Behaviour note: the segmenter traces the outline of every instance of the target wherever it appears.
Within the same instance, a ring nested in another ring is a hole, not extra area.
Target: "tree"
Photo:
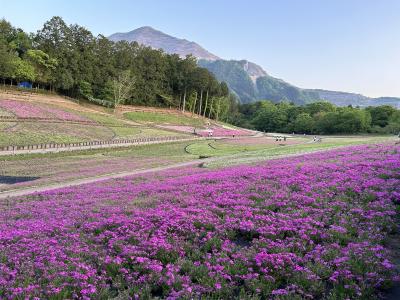
[[[35,71],[33,66],[27,61],[23,60],[18,57],[13,60],[13,70],[14,68],[13,77],[17,82],[26,81],[34,81],[35,79]]]
[[[187,55],[184,60],[183,59],[179,65],[178,64],[179,80],[178,84],[181,90],[183,90],[183,98],[182,111],[185,112],[186,108],[186,98],[188,93],[193,87],[193,85],[191,81],[193,80],[193,73],[196,67],[197,67],[196,62],[196,58],[195,58],[191,55]]]
[[[50,82],[51,76],[57,65],[57,60],[50,58],[48,54],[47,54],[41,50],[32,50],[32,49],[27,51],[26,55],[29,62],[33,65],[35,72],[35,81],[39,83],[45,84]]]
[[[14,70],[15,65],[14,67],[13,61],[15,57],[15,56],[10,53],[10,51],[5,43],[4,43],[0,41],[0,78],[2,78],[4,83],[6,78],[12,78]]]
[[[368,107],[367,110],[371,115],[372,120],[371,123],[372,126],[376,126],[385,127],[389,122],[391,115],[397,110],[391,106],[387,105],[383,105],[383,106],[372,107]]]
[[[388,125],[385,126],[385,130],[387,133],[398,134],[400,133],[400,110],[396,110],[396,111],[392,113],[389,119]]]
[[[289,105],[288,103],[282,104],[277,105],[269,101],[262,101],[257,113],[254,118],[252,122],[255,128],[262,131],[270,131],[268,132],[281,131],[279,132],[285,131],[288,121],[288,117],[287,112]]]
[[[313,131],[314,127],[314,119],[307,113],[300,113],[296,118],[294,122],[293,123],[293,131],[297,132],[298,133],[310,133]]]
[[[334,112],[336,110],[335,106],[331,103],[323,101],[318,101],[320,102],[314,102],[306,105],[305,107],[305,111],[309,113],[312,116],[316,115],[316,114],[324,112],[326,113],[330,112]]]
[[[131,93],[133,90],[135,84],[135,80],[133,76],[131,74],[130,70],[126,70],[122,72],[113,80],[113,90],[115,106],[116,106],[128,99],[131,95]]]

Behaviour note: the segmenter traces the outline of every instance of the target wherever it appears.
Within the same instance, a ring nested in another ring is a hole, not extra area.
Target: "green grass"
[[[192,118],[187,116],[181,115],[166,114],[149,112],[128,112],[123,115],[128,119],[137,122],[149,123],[162,124],[183,125],[196,126],[201,127],[205,125],[203,120],[198,118]]]
[[[11,117],[13,116],[13,114],[5,110],[0,108],[0,116],[4,116]]]
[[[141,129],[115,117],[115,116],[111,115],[96,113],[82,112],[81,115],[100,124],[108,128],[113,131],[116,137],[122,138],[126,138],[133,137],[141,133]]]
[[[265,149],[252,151],[242,152],[232,155],[223,160],[208,163],[204,165],[205,167],[216,168],[232,165],[254,163],[258,161],[266,160],[278,157],[296,154],[312,152],[322,150],[331,149],[344,146],[348,146],[361,144],[378,143],[393,141],[396,139],[388,136],[373,136],[355,137],[351,137],[335,138],[325,137],[321,143],[308,143],[292,145],[272,147],[269,147]]]
[[[53,159],[74,158],[89,158],[95,156],[101,157],[105,156],[110,157],[127,157],[131,156],[144,157],[174,157],[181,158],[179,157],[197,158],[197,155],[188,154],[185,150],[185,147],[190,144],[190,141],[186,141],[182,142],[176,142],[161,144],[156,144],[122,147],[98,149],[91,149],[67,152],[41,153],[34,153],[5,156],[0,156],[0,162],[5,161],[25,161],[38,158]]]
[[[246,145],[242,145],[238,144],[238,145],[226,143],[224,140],[216,140],[212,141],[210,140],[208,141],[194,142],[186,147],[186,151],[191,154],[201,156],[220,156],[236,154],[238,153],[259,150],[267,148],[275,147],[277,146],[272,144],[270,145],[259,145],[255,144],[255,145],[250,144]]]

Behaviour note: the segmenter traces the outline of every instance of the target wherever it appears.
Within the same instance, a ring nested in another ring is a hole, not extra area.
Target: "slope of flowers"
[[[54,119],[70,121],[88,121],[88,119],[78,115],[62,110],[43,105],[37,105],[27,102],[11,100],[5,100],[1,99],[0,102],[0,108],[4,109],[16,115],[17,117],[22,118]]]
[[[78,188],[68,188],[11,200],[0,205],[0,298],[62,298],[103,299],[117,297],[121,299],[176,298],[202,298],[225,299],[239,298],[320,299],[372,298],[394,278],[393,267],[388,258],[388,251],[383,245],[384,237],[393,229],[395,210],[400,200],[400,147],[396,145],[377,145],[373,146],[360,146],[266,162],[257,166],[242,166],[213,171],[202,169],[183,169],[86,185]]]
[[[157,127],[165,129],[168,129],[185,133],[192,134],[196,132],[196,127],[192,126],[178,125],[158,125]]]
[[[197,134],[204,137],[208,137],[210,132],[211,132],[213,137],[235,136],[250,136],[254,134],[254,133],[248,130],[242,129],[234,129],[221,127],[215,126],[213,126],[206,130],[200,130],[196,131]]]

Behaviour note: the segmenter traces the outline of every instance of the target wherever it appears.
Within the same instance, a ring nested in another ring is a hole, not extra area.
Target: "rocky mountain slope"
[[[256,64],[245,60],[225,60],[220,58],[216,55],[211,53],[196,43],[174,37],[166,34],[151,27],[145,26],[126,33],[115,33],[108,38],[113,41],[125,40],[131,42],[135,41],[141,44],[157,49],[162,49],[168,53],[175,53],[183,57],[190,54],[198,58],[199,65],[209,70],[216,76],[218,80],[226,82],[233,93],[237,95],[241,103],[247,103],[265,99],[276,102],[283,101],[293,102],[300,105],[316,101],[325,100],[339,106],[345,106],[349,105],[365,107],[365,106],[386,105],[390,105],[400,107],[400,98],[388,97],[371,98],[359,94],[336,91],[332,91],[317,89],[303,89],[269,75],[263,68]]]
[[[125,40],[131,42],[135,41],[139,43],[144,45],[149,46],[155,49],[162,49],[166,52],[171,54],[175,53],[183,57],[189,54],[191,54],[198,58],[210,60],[216,60],[221,58],[209,52],[196,43],[184,39],[180,39],[166,34],[151,27],[145,26],[126,33],[116,33],[109,36],[109,40],[116,41]]]

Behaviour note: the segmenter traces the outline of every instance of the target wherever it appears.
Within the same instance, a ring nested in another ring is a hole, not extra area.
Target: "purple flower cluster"
[[[20,118],[28,118],[49,119],[53,119],[69,121],[88,121],[88,119],[78,115],[62,110],[43,105],[39,105],[21,101],[11,100],[5,100],[1,99],[0,102],[0,107],[14,114]]]
[[[244,298],[329,298],[336,299],[359,298],[369,299],[390,283],[395,276],[384,241],[393,228],[395,211],[400,199],[400,145],[370,145],[345,148],[266,162],[257,166],[242,166],[210,171],[203,169],[188,168],[107,181],[11,199],[8,204],[0,202],[0,298],[58,298],[103,299],[116,297],[129,299],[168,298],[213,298],[217,299]]]

